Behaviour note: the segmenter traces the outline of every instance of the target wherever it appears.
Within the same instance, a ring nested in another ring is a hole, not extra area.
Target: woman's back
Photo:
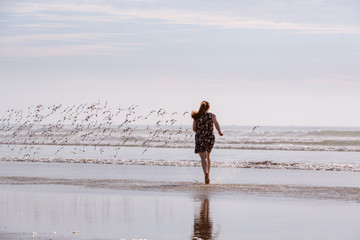
[[[197,132],[201,133],[202,134],[212,134],[213,132],[213,128],[212,113],[206,112],[196,121],[197,128]]]

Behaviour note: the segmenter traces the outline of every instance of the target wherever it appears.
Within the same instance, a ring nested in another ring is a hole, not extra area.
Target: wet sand
[[[301,171],[304,177],[295,171],[242,169],[231,172],[225,169],[212,170],[212,184],[208,186],[202,184],[201,169],[197,168],[97,165],[85,164],[6,163],[0,162],[0,239],[163,239],[323,239],[360,239],[359,223],[360,219],[359,182],[359,175],[349,172],[345,173],[310,171]]]

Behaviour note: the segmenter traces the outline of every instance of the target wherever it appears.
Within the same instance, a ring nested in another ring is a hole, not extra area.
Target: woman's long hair
[[[191,116],[196,122],[210,107],[210,106],[209,102],[205,101],[202,101],[199,109],[197,112],[193,110],[191,114]]]

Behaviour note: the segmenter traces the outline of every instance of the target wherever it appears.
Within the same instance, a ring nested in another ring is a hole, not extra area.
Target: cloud
[[[16,28],[33,29],[50,29],[61,28],[65,28],[74,27],[74,26],[70,24],[52,23],[24,23],[26,24],[23,24],[11,25]]]
[[[35,29],[32,34],[25,34],[6,36],[4,33],[0,39],[1,49],[0,56],[5,57],[28,56],[58,56],[91,55],[127,55],[141,50],[143,43],[134,43],[124,42],[119,36],[130,35],[126,33],[60,33],[60,29],[56,33],[38,34],[33,34],[35,32],[47,32],[60,28],[73,31],[88,25],[98,24],[95,31],[99,31],[103,22],[127,24],[131,23],[142,24],[148,24],[185,25],[189,28],[210,27],[221,29],[248,29],[285,31],[298,34],[360,34],[360,26],[353,26],[331,25],[311,23],[297,23],[290,21],[276,21],[269,19],[256,19],[229,13],[212,10],[206,11],[179,9],[162,9],[146,8],[130,8],[117,5],[107,5],[101,1],[64,1],[62,2],[48,2],[39,4],[33,3],[12,3],[1,7],[0,11],[8,19],[0,20],[2,24],[10,27],[23,28],[30,31]],[[176,43],[191,41],[191,39],[184,38],[176,40]],[[25,22],[17,21],[11,19],[25,19]]]
[[[316,86],[324,86],[343,87],[359,87],[360,85],[360,84],[355,76],[345,75],[332,75],[334,76],[320,77],[315,77],[304,80],[304,83]]]
[[[61,33],[59,34],[32,34],[24,35],[6,36],[2,36],[2,38],[0,38],[0,43],[10,43],[19,42],[24,43],[34,41],[53,41],[70,42],[88,40],[101,40],[115,37],[120,36],[129,35],[131,34],[123,33]]]
[[[61,56],[105,55],[108,56],[126,56],[140,50],[145,45],[141,43],[134,43],[113,41],[115,37],[121,36],[129,34],[107,33],[63,33],[61,34],[30,34],[26,35],[4,36],[0,39],[1,48],[0,49],[0,57],[38,57]]]
[[[69,45],[56,47],[52,46],[32,46],[18,45],[15,47],[1,49],[3,50],[0,53],[0,57],[51,57],[55,56],[59,57],[64,56],[81,56],[90,55],[94,56],[98,55],[113,56],[126,56],[131,54],[135,51],[139,51],[140,48],[133,46],[121,46],[113,44],[85,44],[81,45]]]
[[[229,14],[210,11],[203,12],[199,11],[184,10],[178,9],[155,9],[135,8],[125,9],[110,5],[98,4],[55,3],[41,4],[34,4],[22,3],[12,7],[8,7],[2,10],[10,13],[17,14],[31,15],[37,19],[49,21],[60,21],[64,22],[69,21],[102,22],[119,22],[133,20],[152,20],[156,23],[162,22],[168,24],[175,24],[199,26],[205,26],[228,29],[248,29],[271,30],[281,30],[292,31],[299,34],[360,34],[360,26],[332,25],[310,23],[312,24],[297,23],[290,21],[276,21],[265,19],[247,18]]]

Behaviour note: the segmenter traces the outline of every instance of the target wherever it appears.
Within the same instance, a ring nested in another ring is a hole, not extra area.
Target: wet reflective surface
[[[194,215],[194,217],[193,234],[192,239],[198,239],[209,240],[218,238],[219,232],[214,233],[214,228],[212,219],[210,213],[210,202],[208,196],[201,196],[199,200],[198,200],[201,204],[199,208],[198,213]]]
[[[2,185],[0,189],[0,239],[161,239],[237,239],[241,238],[252,239],[353,239],[359,239],[360,204],[331,201],[306,200],[264,197],[242,194],[218,195],[204,193],[194,194],[155,192],[107,190],[101,189],[87,189],[82,187],[45,185],[41,186],[12,186]],[[36,232],[34,238],[30,233]]]
[[[354,173],[306,172],[244,169],[232,172],[213,169],[211,178],[213,184],[207,185],[192,179],[193,176],[202,178],[201,169],[195,168],[101,165],[80,164],[0,163],[0,239],[132,239],[164,240],[205,239],[225,240],[230,239],[268,239],[272,240],[305,239],[316,240],[320,239],[335,240],[339,239],[356,240],[360,239],[360,194],[358,184],[359,175]]]

